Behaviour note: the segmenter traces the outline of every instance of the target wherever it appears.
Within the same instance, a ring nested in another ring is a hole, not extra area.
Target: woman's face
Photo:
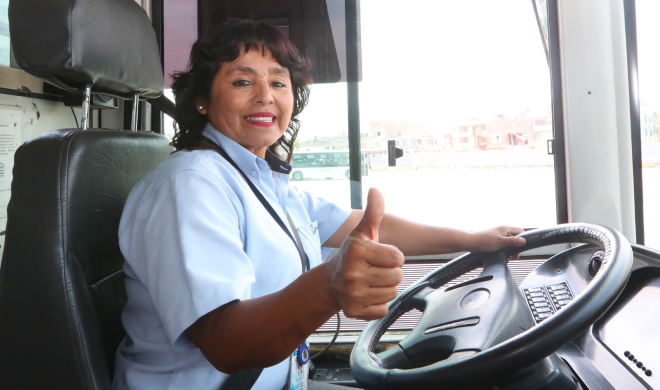
[[[224,63],[213,80],[210,101],[198,100],[196,105],[199,112],[206,115],[212,126],[253,153],[263,158],[268,147],[276,142],[285,132],[289,124],[293,110],[294,100],[289,71],[275,60],[267,50],[263,55],[261,50],[250,50],[232,62]]]

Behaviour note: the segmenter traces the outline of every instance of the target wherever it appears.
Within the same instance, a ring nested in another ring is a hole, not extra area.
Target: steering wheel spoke
[[[428,286],[428,283],[422,283],[416,288],[409,291],[405,295],[401,296],[399,302],[401,302],[402,307],[405,312],[415,309],[421,312],[425,312],[427,305],[427,297],[436,290]]]
[[[373,357],[375,357],[381,366],[385,368],[392,369],[396,368],[403,369],[412,368],[413,366],[405,352],[398,343],[390,348],[384,351],[377,354],[373,354]]]

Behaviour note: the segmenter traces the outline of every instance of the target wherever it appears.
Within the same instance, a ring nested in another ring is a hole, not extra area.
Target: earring
[[[199,106],[199,110],[202,110],[204,107],[203,106]]]

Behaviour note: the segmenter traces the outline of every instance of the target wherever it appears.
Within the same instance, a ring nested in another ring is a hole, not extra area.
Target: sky
[[[186,0],[164,0],[164,29],[165,55],[166,59],[164,72],[166,81],[166,87],[169,87],[171,83],[171,74],[176,71],[185,70],[188,62],[192,45],[197,39],[198,24],[197,23],[197,2]]]

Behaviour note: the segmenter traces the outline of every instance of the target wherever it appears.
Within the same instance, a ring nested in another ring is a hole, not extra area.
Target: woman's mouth
[[[243,117],[247,122],[254,125],[267,127],[275,124],[277,117],[270,113],[258,113]]]

